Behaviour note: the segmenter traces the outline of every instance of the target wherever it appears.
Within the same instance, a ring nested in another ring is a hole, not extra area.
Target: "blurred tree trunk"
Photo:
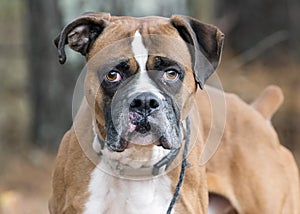
[[[64,67],[59,64],[55,46],[53,40],[59,33],[62,25],[60,12],[59,12],[56,0],[26,0],[26,5],[27,9],[26,20],[27,24],[26,54],[28,58],[29,76],[29,84],[32,112],[32,130],[32,142],[37,145],[44,146],[57,146],[65,130],[71,123],[71,106],[72,90],[75,78],[73,74]]]

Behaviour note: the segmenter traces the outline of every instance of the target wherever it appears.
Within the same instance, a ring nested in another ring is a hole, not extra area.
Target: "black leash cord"
[[[176,202],[178,198],[180,190],[181,187],[184,179],[186,167],[187,166],[187,162],[188,146],[189,148],[191,129],[190,124],[190,120],[189,115],[186,119],[186,129],[185,144],[183,154],[183,158],[181,168],[181,170],[178,183],[177,184],[174,192],[173,197],[171,201],[166,214],[171,214],[172,209],[173,209]]]

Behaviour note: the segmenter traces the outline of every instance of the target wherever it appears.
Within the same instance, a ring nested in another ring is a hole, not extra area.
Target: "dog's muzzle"
[[[170,96],[155,93],[151,91],[129,93],[129,91],[122,90],[114,98],[106,115],[106,128],[107,134],[105,142],[109,149],[113,151],[122,152],[127,148],[129,144],[146,145],[154,144],[155,145],[161,146],[166,149],[175,149],[180,148],[181,144],[182,136],[180,128],[180,111]]]

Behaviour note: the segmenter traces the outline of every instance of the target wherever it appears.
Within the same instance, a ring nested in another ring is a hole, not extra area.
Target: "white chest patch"
[[[89,188],[90,196],[86,204],[84,214],[155,214],[165,214],[166,212],[172,197],[171,190],[171,180],[166,175],[157,177],[158,178],[143,180],[127,180],[112,176],[100,169],[102,168],[101,164],[106,164],[102,161],[94,170],[92,174],[88,189]]]

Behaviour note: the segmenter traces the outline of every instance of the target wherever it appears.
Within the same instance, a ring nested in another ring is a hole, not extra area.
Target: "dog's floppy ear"
[[[56,46],[58,50],[59,57],[59,61],[62,65],[66,61],[65,46],[67,44],[74,50],[81,53],[82,55],[86,56],[91,46],[95,40],[107,25],[110,19],[110,14],[106,13],[94,13],[90,12],[86,13],[74,20],[63,28],[63,29],[56,39],[54,41]]]
[[[224,34],[216,27],[212,25],[205,24],[197,20],[190,17],[184,16],[178,16],[176,15],[171,17],[171,22],[175,28],[176,28],[183,40],[191,45],[190,49],[193,59],[194,73],[196,82],[202,90],[206,81],[215,70],[219,64],[221,56],[224,38]]]

